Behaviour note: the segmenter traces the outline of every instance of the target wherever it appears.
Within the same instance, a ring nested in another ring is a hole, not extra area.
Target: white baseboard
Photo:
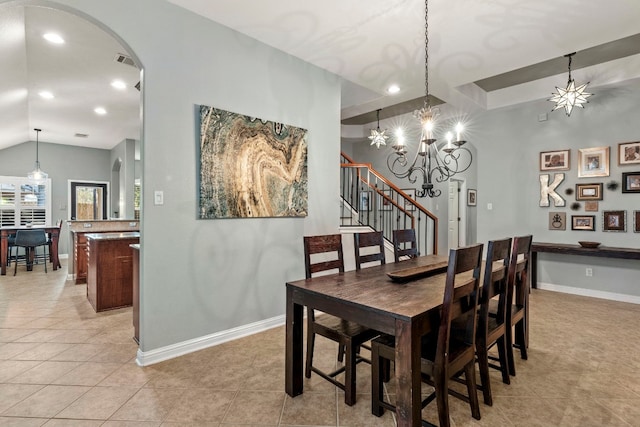
[[[285,324],[285,315],[275,317],[257,322],[189,340],[156,349],[144,352],[138,349],[136,359],[136,363],[140,366],[147,366],[180,356],[214,346],[276,327],[280,326]]]
[[[537,288],[540,289],[563,293],[578,295],[597,298],[616,301],[636,304],[640,304],[640,296],[630,295],[597,290],[587,289],[541,282],[537,282]]]

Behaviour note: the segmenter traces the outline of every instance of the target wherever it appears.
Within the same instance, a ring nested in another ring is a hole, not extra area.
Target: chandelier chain
[[[424,107],[426,108],[430,106],[429,95],[429,80],[428,59],[428,40],[429,42],[428,33],[428,0],[425,0],[425,94]]]

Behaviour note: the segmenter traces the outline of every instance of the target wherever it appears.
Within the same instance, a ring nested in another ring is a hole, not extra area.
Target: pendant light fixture
[[[38,184],[45,182],[48,178],[48,174],[40,169],[39,156],[38,158],[39,150],[39,133],[42,130],[34,127],[34,131],[36,131],[36,154],[35,169],[27,174],[27,178],[31,180]]]
[[[377,109],[377,129],[371,129],[371,134],[368,138],[372,141],[370,145],[375,145],[379,149],[381,145],[386,145],[386,141],[389,137],[385,134],[387,129],[381,131],[379,124],[379,117],[381,109]]]
[[[455,142],[453,132],[449,132],[445,135],[447,142],[439,147],[434,136],[436,121],[439,114],[439,108],[431,106],[429,90],[428,37],[428,0],[425,0],[424,18],[425,22],[424,34],[425,38],[425,94],[423,107],[412,114],[419,120],[421,127],[421,135],[417,145],[416,152],[412,160],[408,156],[408,150],[400,130],[393,146],[394,151],[387,157],[387,165],[390,171],[397,177],[401,179],[407,178],[413,185],[420,177],[422,181],[421,188],[416,189],[416,196],[421,197],[437,197],[442,193],[440,189],[434,189],[434,181],[440,183],[446,181],[455,175],[466,171],[472,163],[472,155],[470,150],[462,146],[467,142],[460,137],[463,129],[461,122],[455,128]]]
[[[584,92],[587,86],[590,82],[588,82],[577,87],[571,76],[571,70],[572,56],[576,54],[574,52],[563,56],[569,58],[568,71],[569,72],[568,81],[566,89],[556,87],[557,93],[552,93],[552,97],[547,100],[556,103],[552,111],[554,111],[560,108],[564,108],[567,116],[570,116],[573,108],[576,107],[584,108],[583,104],[588,103],[587,98],[594,94],[585,92]]]

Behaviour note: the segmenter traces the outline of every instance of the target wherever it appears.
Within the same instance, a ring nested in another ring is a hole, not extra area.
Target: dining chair
[[[383,231],[376,232],[354,233],[354,242],[355,262],[356,270],[360,270],[362,265],[373,262],[378,262],[381,264],[386,264]],[[363,249],[369,253],[363,254]]]
[[[345,404],[354,405],[356,401],[356,365],[362,361],[371,362],[359,355],[359,348],[364,343],[380,334],[376,331],[329,314],[323,314],[316,317],[312,307],[307,306],[307,349],[305,369],[305,377],[310,379],[312,371],[344,391],[345,391]],[[311,278],[313,274],[332,270],[344,273],[344,263],[341,233],[332,235],[310,236],[304,236],[305,272],[307,279]],[[345,358],[343,366],[332,372],[327,373],[313,366],[314,347],[316,334],[338,343],[338,362]],[[344,383],[339,382],[336,377],[344,371]],[[313,262],[312,255],[319,259]]]
[[[31,230],[17,230],[14,245],[16,249],[16,255],[14,259],[14,277],[16,274],[18,264],[20,260],[19,253],[19,249],[23,247],[25,254],[23,258],[28,268],[32,266],[35,260],[44,259],[44,264],[45,274],[47,271],[47,260],[48,256],[47,251],[48,246],[46,233],[44,229],[33,229]],[[37,247],[42,247],[44,251],[43,255],[39,257],[36,253]]]
[[[516,376],[515,361],[513,347],[520,350],[521,359],[526,360],[528,357],[527,353],[529,329],[529,270],[531,254],[532,234],[513,238],[507,283],[508,287],[506,313],[508,334],[507,335],[507,353],[510,375]]]
[[[12,250],[15,244],[15,239],[16,235],[17,234],[13,233],[7,236],[7,254],[6,265],[9,266],[11,265],[11,262],[14,257],[12,255]]]
[[[485,259],[483,285],[480,295],[479,308],[479,314],[476,339],[476,351],[481,383],[477,386],[483,393],[484,403],[489,406],[493,405],[489,371],[490,367],[500,371],[503,383],[510,384],[510,378],[507,354],[507,323],[506,319],[507,287],[507,279],[510,260],[512,238],[488,241]],[[497,358],[489,355],[489,351],[493,346],[497,347],[498,354]],[[498,365],[490,363],[490,359],[498,362]]]
[[[441,427],[450,427],[448,397],[449,393],[469,403],[473,418],[480,420],[480,412],[476,388],[475,365],[475,343],[479,286],[483,244],[450,250],[443,301],[439,313],[439,320],[430,333],[422,337],[420,352],[422,381],[434,387],[435,391],[423,400],[423,407],[435,399],[437,403],[439,423]],[[395,357],[395,336],[383,335],[372,341],[372,413],[380,417],[386,409],[395,410],[394,405],[384,401],[383,394],[384,364],[388,360],[393,361]],[[467,396],[448,387],[449,380],[464,373],[467,390]],[[432,425],[423,420],[423,425]]]
[[[417,243],[416,238],[415,229],[411,228],[412,229],[392,230],[395,262],[407,259],[418,257]]]

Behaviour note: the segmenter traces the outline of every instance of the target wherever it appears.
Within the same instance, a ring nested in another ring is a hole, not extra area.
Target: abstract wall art
[[[199,179],[199,215],[200,219],[275,217],[306,217],[308,208],[307,157],[307,130],[296,127],[239,114],[200,104]]]

